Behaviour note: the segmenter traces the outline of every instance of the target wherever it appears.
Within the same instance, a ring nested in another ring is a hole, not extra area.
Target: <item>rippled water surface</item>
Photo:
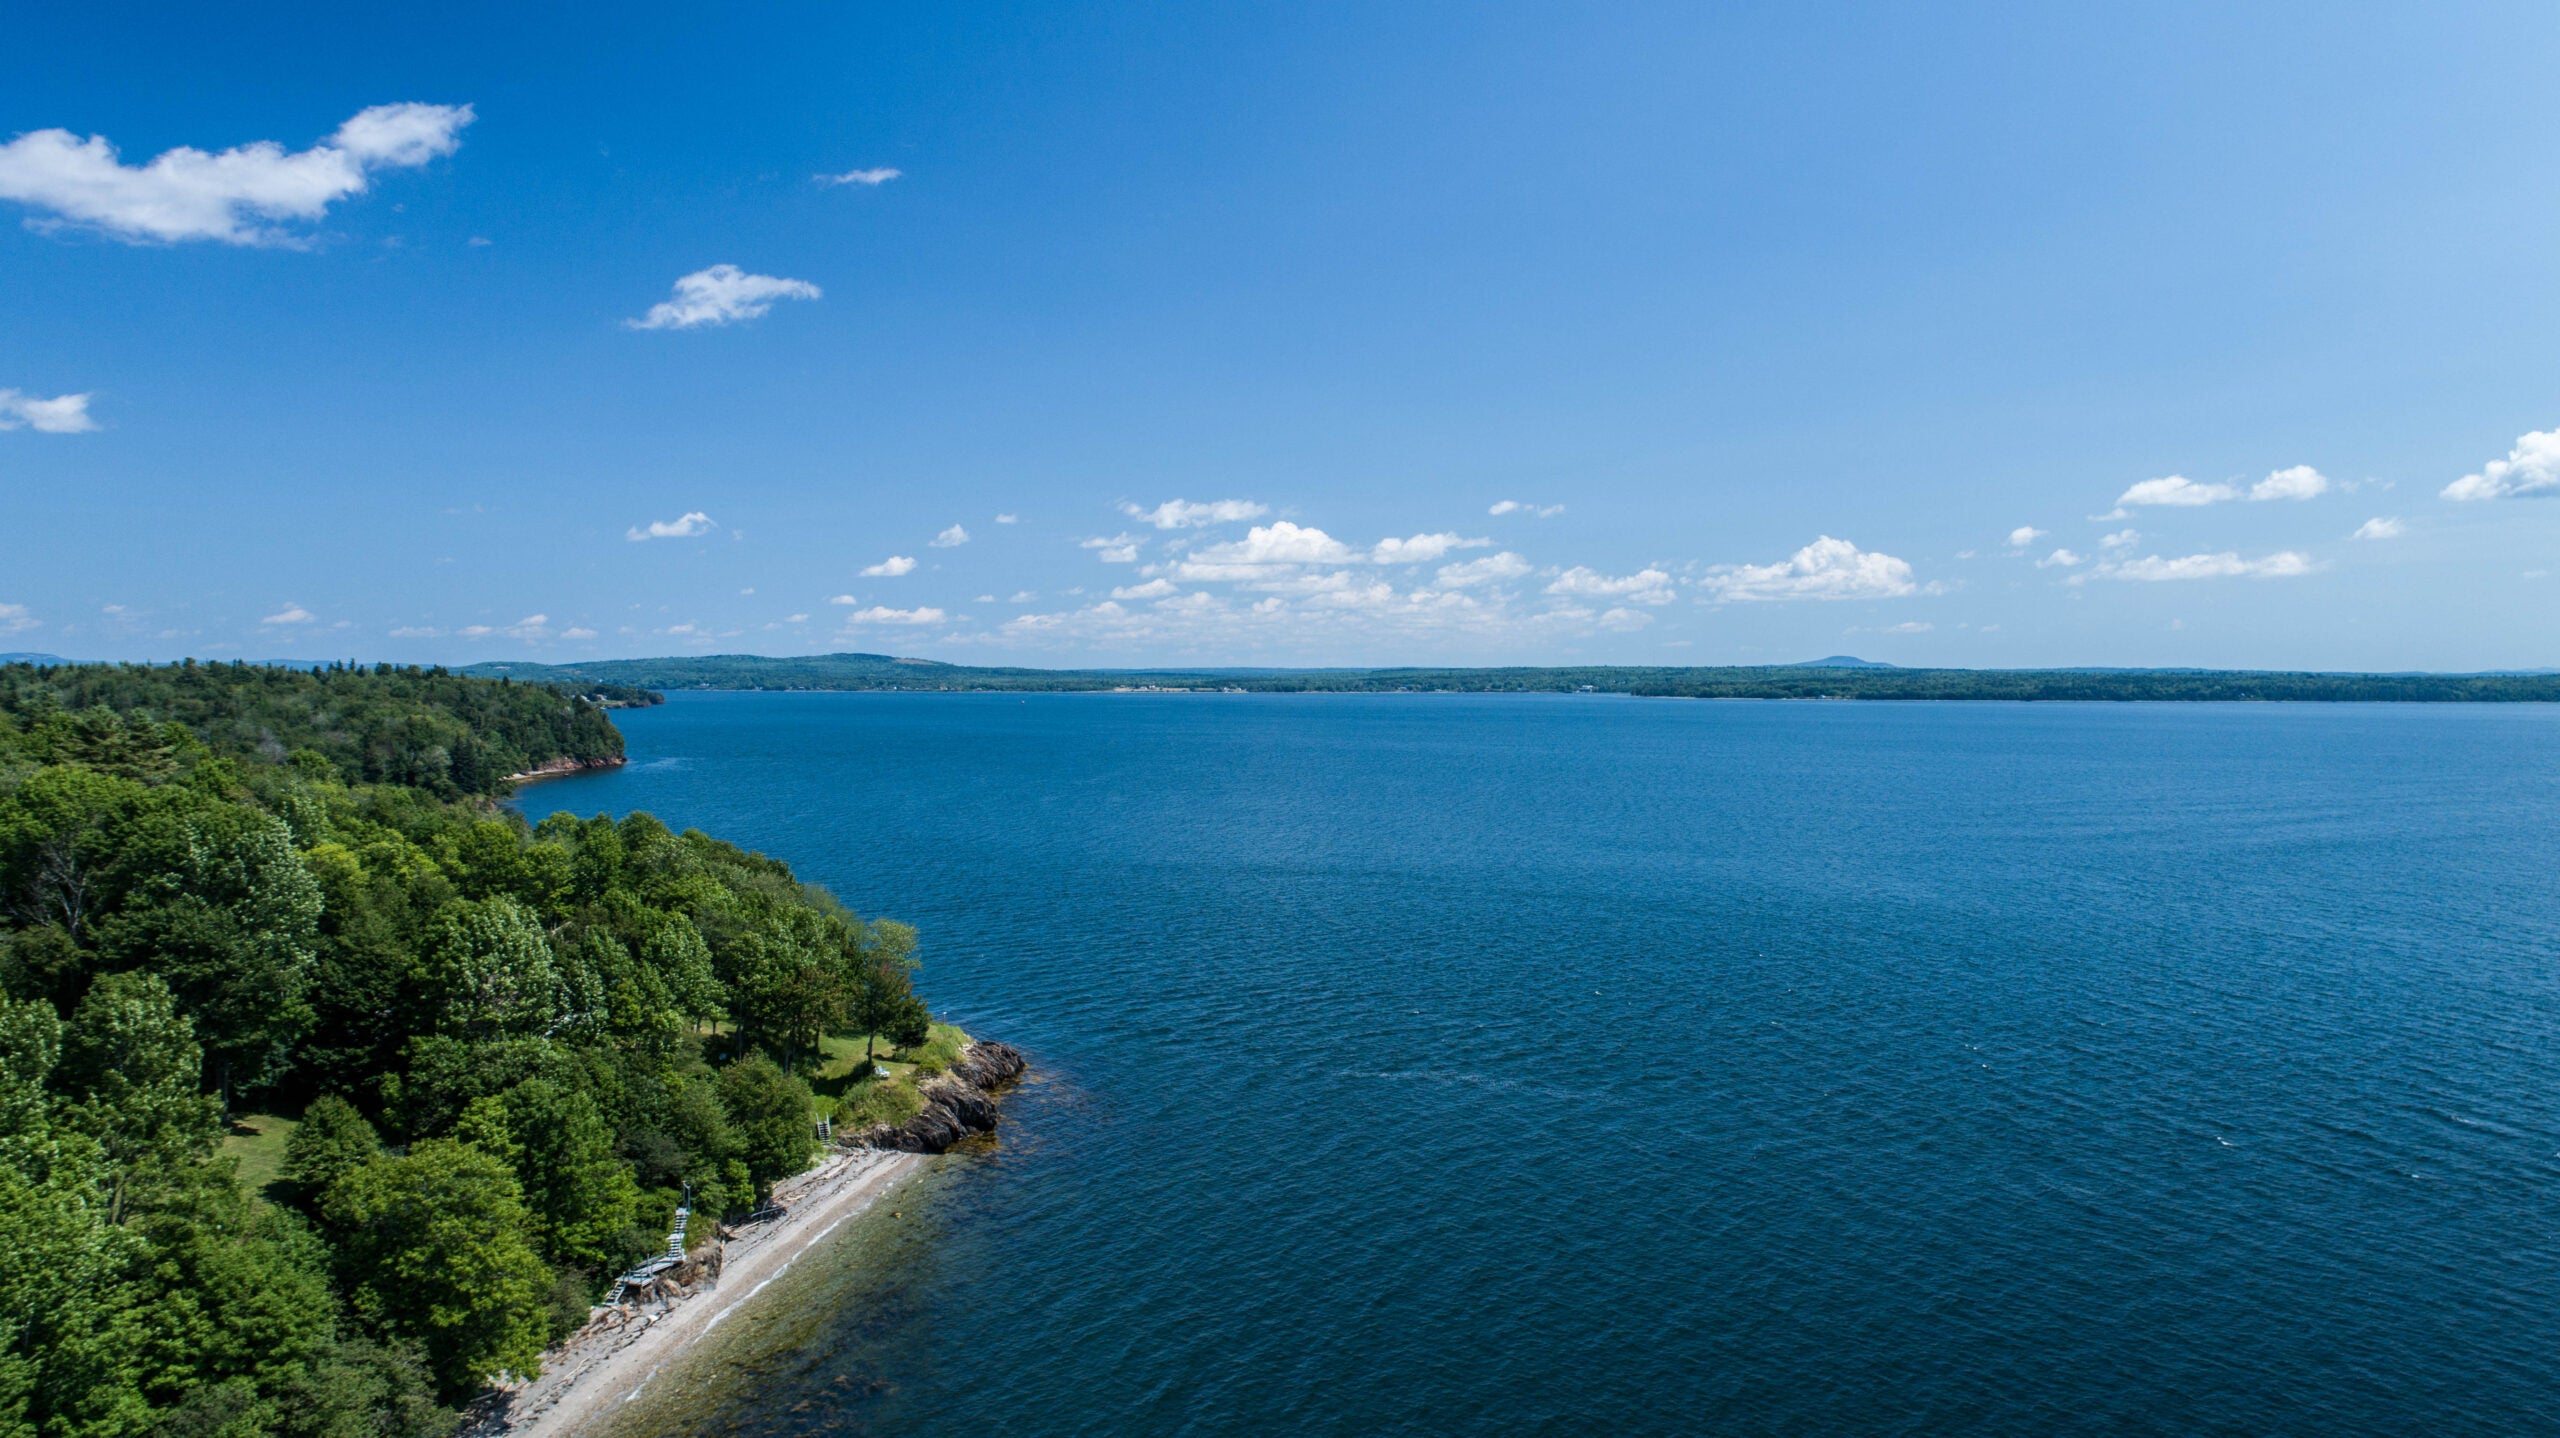
[[[954,1158],[791,1300],[790,1341],[746,1362],[731,1393],[668,1420],[672,1430],[752,1433],[2512,1433],[2560,1428],[2560,715],[2517,707],[1768,704],[1511,697],[686,695],[622,716],[632,767],[528,790],[528,809],[645,810],[779,855],[861,908],[918,923],[935,1005],[1035,1057],[994,1154]]]

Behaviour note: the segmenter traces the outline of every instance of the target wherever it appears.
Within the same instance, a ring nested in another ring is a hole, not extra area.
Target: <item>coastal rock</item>
[[[628,761],[619,755],[604,758],[581,760],[564,756],[545,761],[528,770],[506,776],[506,781],[520,783],[594,770],[622,767]]]
[[[869,1147],[921,1153],[944,1153],[971,1132],[992,1132],[999,1120],[993,1094],[1025,1073],[1028,1061],[1012,1046],[990,1042],[972,1042],[947,1072],[928,1080],[918,1088],[925,1105],[922,1112],[900,1125],[874,1124],[854,1140]]]

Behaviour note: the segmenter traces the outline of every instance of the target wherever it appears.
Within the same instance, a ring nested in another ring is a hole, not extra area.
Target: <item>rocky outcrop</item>
[[[627,761],[621,756],[584,760],[563,756],[542,762],[529,770],[505,776],[508,782],[521,783],[594,770],[622,767]]]
[[[1004,1043],[972,1042],[947,1072],[924,1081],[917,1090],[926,1103],[921,1113],[899,1125],[875,1124],[852,1139],[862,1146],[921,1153],[944,1153],[972,1132],[992,1132],[999,1121],[994,1097],[1023,1074],[1028,1064],[1019,1051]]]

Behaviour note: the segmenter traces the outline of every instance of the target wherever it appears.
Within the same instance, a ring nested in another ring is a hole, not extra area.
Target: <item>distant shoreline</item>
[[[1841,656],[1811,664],[1762,666],[1317,669],[1079,670],[973,667],[878,655],[837,654],[780,658],[740,655],[618,660],[558,666],[505,662],[472,666],[463,672],[567,689],[610,684],[623,691],[1122,693],[1607,693],[1642,697],[1969,702],[2257,702],[2560,703],[2560,671],[2453,674],[2171,669],[1904,669]]]

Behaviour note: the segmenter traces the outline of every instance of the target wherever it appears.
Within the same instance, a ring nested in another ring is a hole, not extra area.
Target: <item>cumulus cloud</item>
[[[2047,531],[2029,526],[2020,526],[2010,531],[2007,542],[2012,548],[2022,548],[2047,535]]]
[[[2465,476],[2446,486],[2440,497],[2456,501],[2478,501],[2502,498],[2560,496],[2560,431],[2536,431],[2521,436],[2505,459],[2491,461],[2479,472]]]
[[[1125,533],[1108,537],[1093,537],[1080,541],[1079,547],[1098,551],[1099,560],[1108,563],[1134,563],[1144,541]]]
[[[1489,515],[1500,516],[1516,513],[1524,513],[1537,518],[1551,517],[1564,512],[1565,506],[1561,503],[1541,507],[1514,500],[1505,499],[1492,504],[1487,511]]]
[[[2067,548],[2057,548],[2045,557],[2035,561],[2036,568],[2067,567],[2076,567],[2085,561],[2082,556]]]
[[[1320,529],[1280,519],[1269,526],[1253,526],[1243,539],[1201,548],[1176,566],[1179,576],[1191,579],[1244,579],[1265,577],[1272,566],[1353,563],[1361,556]]]
[[[188,146],[168,150],[143,166],[126,166],[103,135],[80,139],[61,128],[32,131],[0,146],[0,197],[49,212],[57,219],[28,221],[36,229],[64,223],[87,227],[130,242],[208,240],[245,245],[298,243],[295,235],[268,222],[320,219],[332,203],[366,191],[375,171],[418,167],[459,147],[459,132],[474,119],[472,107],[408,103],[369,107],[347,120],[332,136],[307,150],[288,153],[278,142],[261,141],[211,154]]]
[[[2397,517],[2375,517],[2364,522],[2351,537],[2357,540],[2386,540],[2400,537],[2404,532],[2404,522]]]
[[[2140,531],[2128,528],[2103,535],[2099,542],[2102,549],[2112,550],[2130,547],[2141,539]]]
[[[900,609],[872,605],[845,616],[846,625],[888,625],[911,626],[932,625],[946,622],[947,616],[943,609],[931,607]]]
[[[878,563],[864,568],[859,573],[864,577],[898,577],[912,572],[917,566],[917,560],[908,556],[893,555]]]
[[[1463,589],[1518,578],[1531,572],[1532,566],[1516,553],[1505,551],[1488,557],[1442,567],[1436,573],[1436,583],[1444,589]]]
[[[626,540],[633,542],[643,542],[655,539],[699,537],[718,527],[707,514],[699,511],[690,511],[671,521],[652,522],[645,526],[634,526],[627,529]]]
[[[2231,485],[2198,483],[2178,474],[2135,483],[2116,500],[2120,509],[2144,506],[2195,507],[2236,499],[2240,492]]]
[[[574,626],[561,631],[560,637],[566,640],[582,640],[597,638],[597,631],[591,628]]]
[[[87,413],[91,393],[67,394],[46,400],[14,389],[0,389],[0,431],[26,427],[42,433],[64,434],[90,432],[99,428]]]
[[[944,548],[956,547],[968,543],[971,537],[966,529],[960,524],[956,523],[941,531],[930,543],[931,547]]]
[[[1907,595],[1917,591],[1908,562],[1884,553],[1861,551],[1851,542],[1824,535],[1798,551],[1785,562],[1767,565],[1726,565],[1713,568],[1702,583],[1716,601],[1767,601],[1801,599],[1870,599]]]
[[[2319,496],[2331,487],[2331,482],[2311,466],[2298,465],[2271,472],[2267,477],[2252,486],[2248,496],[2252,501],[2305,500]]]
[[[1453,550],[1491,546],[1491,540],[1482,538],[1468,539],[1453,533],[1428,533],[1401,539],[1392,537],[1380,540],[1371,550],[1371,561],[1380,564],[1428,563],[1436,561]]]
[[[40,627],[41,623],[25,604],[11,603],[0,603],[0,635],[15,635]]]
[[[1177,498],[1163,503],[1149,511],[1133,503],[1124,503],[1121,507],[1123,513],[1146,522],[1161,530],[1171,530],[1242,521],[1262,517],[1270,512],[1267,506],[1246,500],[1232,499],[1194,503]]]
[[[641,318],[624,321],[629,328],[641,330],[680,329],[725,325],[763,316],[778,299],[819,299],[823,292],[815,285],[801,280],[749,273],[725,262],[682,276],[673,283],[674,298],[655,305]]]
[[[1010,525],[1018,522],[1018,515],[1011,513],[998,513],[995,517],[995,522],[1000,525]]]
[[[1578,566],[1566,571],[1545,587],[1547,594],[1595,598],[1610,597],[1647,605],[1667,604],[1675,597],[1670,576],[1665,571],[1649,567],[1627,576],[1608,576],[1586,567]]]
[[[882,167],[855,170],[834,174],[817,174],[812,177],[816,182],[829,185],[875,187],[902,176],[902,171],[895,168]]]
[[[2299,576],[2312,572],[2314,566],[2306,555],[2291,551],[2282,551],[2255,559],[2246,559],[2234,551],[2169,558],[2156,555],[2134,560],[2102,564],[2093,573],[2112,579],[2158,582],[2233,577],[2267,579]]]
[[[1177,592],[1176,585],[1161,576],[1135,586],[1117,587],[1110,591],[1110,597],[1115,600],[1147,600],[1164,598]]]
[[[308,624],[316,621],[311,612],[297,604],[288,604],[285,608],[258,621],[263,625],[279,626]]]

